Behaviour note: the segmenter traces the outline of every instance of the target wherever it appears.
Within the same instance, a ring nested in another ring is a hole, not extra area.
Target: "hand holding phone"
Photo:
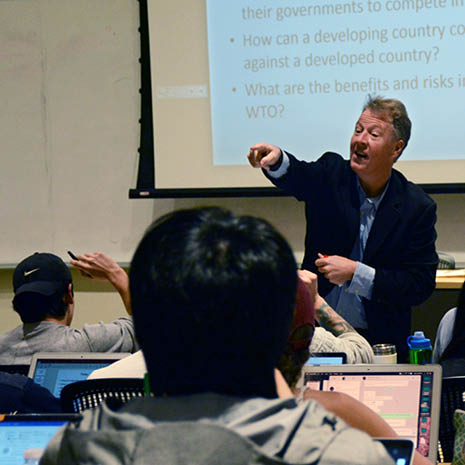
[[[409,465],[413,463],[413,456],[415,449],[414,442],[408,439],[394,438],[375,438],[375,440],[381,442],[385,447],[387,451],[393,459],[396,465]]]
[[[76,261],[79,261],[79,259],[72,251],[68,250],[67,252],[68,254],[71,258],[72,259]],[[88,278],[93,279],[93,276],[90,274],[80,269],[80,273],[84,276]]]
[[[79,259],[77,257],[72,251],[68,250],[67,252],[70,257],[74,260],[79,261]]]

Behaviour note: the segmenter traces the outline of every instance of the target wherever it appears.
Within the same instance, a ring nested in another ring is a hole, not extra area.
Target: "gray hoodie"
[[[174,436],[160,434],[166,427],[179,426],[183,428],[183,438],[199,424],[213,426],[211,435],[201,443],[197,442],[183,447],[193,447],[186,455],[192,457],[200,450],[215,442],[215,429],[226,430],[228,434],[242,436],[261,456],[272,458],[272,462],[296,464],[340,465],[394,465],[383,446],[364,433],[348,426],[341,420],[314,401],[297,404],[295,399],[271,399],[256,398],[244,399],[209,393],[195,395],[166,398],[144,398],[133,400],[116,412],[104,403],[95,409],[84,412],[82,421],[62,428],[49,443],[40,462],[41,465],[70,465],[89,464],[112,465],[147,465],[152,463],[169,464],[166,460],[160,460],[157,445],[161,444],[163,449],[177,449],[179,445]],[[246,463],[258,463],[253,460]],[[220,452],[227,456],[227,451]]]

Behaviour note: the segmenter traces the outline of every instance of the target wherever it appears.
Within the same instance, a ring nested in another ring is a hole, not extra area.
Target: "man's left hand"
[[[323,274],[331,283],[341,286],[347,281],[351,280],[356,270],[357,262],[341,256],[335,255],[327,256],[319,253],[318,258],[315,262],[319,272]]]

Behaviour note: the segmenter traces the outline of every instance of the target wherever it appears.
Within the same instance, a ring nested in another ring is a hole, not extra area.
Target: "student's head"
[[[13,276],[13,286],[14,292],[13,307],[24,323],[43,321],[47,317],[61,319],[65,317],[70,303],[67,297],[72,287],[72,279],[70,271],[64,262],[58,257],[49,253],[36,253],[21,261],[15,269]]]
[[[142,239],[132,260],[130,272],[130,290],[136,334],[144,354],[154,393],[172,395],[211,391],[242,396],[259,395],[271,397],[275,395],[273,371],[283,351],[289,334],[295,300],[297,276],[294,256],[286,240],[266,221],[248,216],[237,216],[222,208],[210,207],[177,211],[166,215],[154,222]]]

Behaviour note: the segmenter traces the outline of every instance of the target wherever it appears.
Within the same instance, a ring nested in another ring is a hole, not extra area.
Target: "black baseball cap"
[[[62,289],[64,292],[67,285],[72,282],[71,272],[61,258],[51,253],[40,253],[36,252],[19,263],[15,269],[13,276],[13,285],[15,296],[28,292],[36,293],[48,296],[53,295]]]

